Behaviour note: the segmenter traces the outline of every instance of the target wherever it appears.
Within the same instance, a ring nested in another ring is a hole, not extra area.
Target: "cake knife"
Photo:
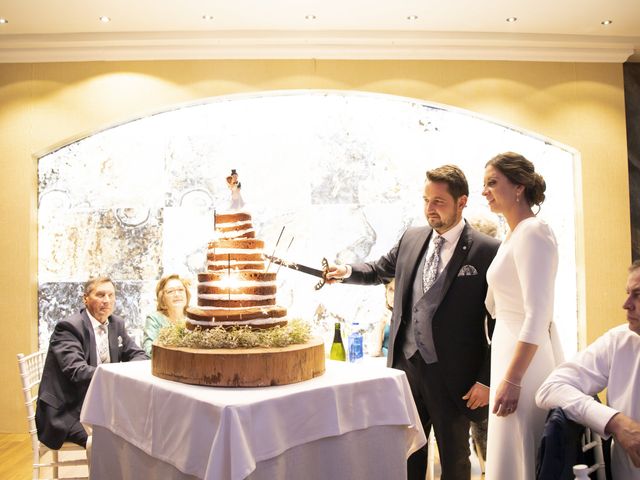
[[[287,261],[271,255],[264,254],[264,257],[273,263],[304,273],[314,276],[320,277],[320,281],[315,285],[315,291],[320,289],[326,284],[326,276],[329,266],[328,262],[326,258],[322,258],[322,270],[293,262]]]

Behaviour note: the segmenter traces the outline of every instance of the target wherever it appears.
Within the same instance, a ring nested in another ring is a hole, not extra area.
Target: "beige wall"
[[[20,395],[15,354],[32,351],[37,346],[37,230],[36,225],[37,165],[33,155],[80,134],[162,109],[174,104],[224,94],[280,89],[337,89],[370,91],[408,96],[468,109],[504,122],[534,131],[580,150],[584,194],[578,209],[578,275],[586,290],[585,306],[588,342],[624,319],[621,309],[626,278],[625,268],[630,261],[630,230],[622,66],[609,64],[413,61],[308,61],[257,61],[111,62],[0,65],[0,329],[0,382],[3,394],[0,398],[0,432],[23,432],[27,430]]]

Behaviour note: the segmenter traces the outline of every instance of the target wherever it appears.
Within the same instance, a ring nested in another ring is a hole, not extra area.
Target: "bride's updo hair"
[[[501,172],[512,184],[524,186],[524,197],[530,206],[543,204],[545,197],[546,184],[543,177],[535,171],[533,163],[520,154],[512,152],[506,152],[497,155],[487,162],[486,166],[492,166]]]

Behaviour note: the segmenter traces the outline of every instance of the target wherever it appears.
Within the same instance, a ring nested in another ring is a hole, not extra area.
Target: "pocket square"
[[[464,265],[459,271],[457,276],[467,276],[478,275],[478,273],[475,267],[471,265]]]

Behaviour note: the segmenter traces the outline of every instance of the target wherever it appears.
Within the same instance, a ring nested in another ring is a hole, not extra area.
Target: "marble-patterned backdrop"
[[[409,225],[425,223],[421,201],[425,171],[445,163],[458,163],[467,174],[471,191],[466,217],[493,217],[504,235],[504,221],[490,213],[481,194],[485,162],[497,153],[513,149],[531,159],[547,181],[547,198],[539,214],[551,224],[560,243],[560,264],[557,285],[555,316],[568,353],[576,351],[578,323],[575,248],[575,221],[577,152],[540,136],[465,111],[408,98],[359,92],[293,90],[211,98],[197,104],[180,106],[98,132],[39,158],[39,343],[45,346],[56,321],[80,307],[82,282],[93,275],[108,275],[115,280],[118,298],[116,312],[124,316],[133,332],[139,332],[146,314],[155,309],[154,287],[161,275],[175,272],[193,278],[204,268],[206,245],[213,233],[213,211],[227,209],[230,200],[225,178],[233,167],[240,175],[243,196],[253,216],[256,230],[270,254],[284,225],[285,229],[275,254],[318,268],[322,257],[348,263],[376,258],[390,249]],[[282,267],[278,274],[278,303],[288,308],[291,316],[311,320],[319,332],[330,336],[334,319],[374,324],[384,315],[384,288],[336,285],[314,291],[316,279]]]

